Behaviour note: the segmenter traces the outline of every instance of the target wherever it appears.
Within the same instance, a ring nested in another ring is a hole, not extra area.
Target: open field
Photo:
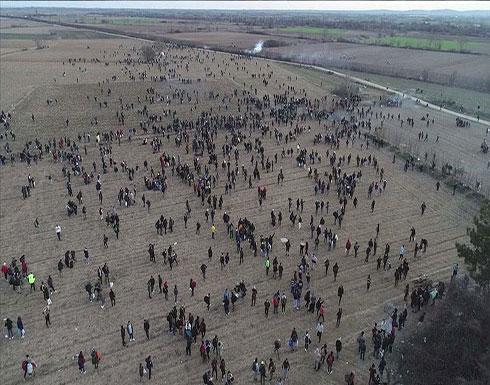
[[[170,40],[236,52],[249,50],[260,40],[271,41],[271,47],[264,49],[261,55],[344,69],[414,80],[421,80],[443,85],[454,86],[484,92],[490,90],[489,76],[490,60],[490,42],[483,29],[481,36],[465,36],[461,38],[447,33],[428,33],[422,30],[407,31],[405,36],[387,36],[385,31],[376,33],[372,30],[363,30],[360,23],[355,24],[355,29],[341,28],[327,28],[296,26],[273,28],[269,23],[250,25],[244,22],[232,21],[218,16],[212,23],[205,18],[163,15],[159,17],[119,17],[108,15],[87,15],[71,14],[45,17],[50,22],[68,22],[80,27],[95,28],[123,34],[128,33],[166,41]],[[121,19],[121,23],[102,24],[102,19],[109,21]],[[467,54],[456,52],[461,48],[480,55]],[[373,47],[377,40],[381,45]],[[430,28],[438,29],[435,25]]]
[[[480,44],[476,42],[467,42],[463,40],[458,41],[454,40],[447,40],[427,39],[402,36],[394,36],[392,37],[373,38],[365,41],[366,43],[378,45],[405,48],[430,49],[443,51],[466,52],[473,52],[473,50],[479,48]]]
[[[360,88],[361,103],[350,110],[338,106],[339,97],[333,93],[345,82],[324,72],[269,62],[256,58],[160,44],[157,51],[165,53],[156,63],[145,64],[140,56],[141,40],[105,38],[50,41],[48,49],[24,49],[25,40],[5,40],[10,50],[0,56],[0,109],[13,114],[10,123],[15,140],[1,127],[1,154],[11,158],[4,149],[7,142],[15,154],[22,151],[26,142],[38,140],[44,145],[64,139],[63,153],[80,153],[80,166],[95,177],[100,173],[104,200],[99,202],[94,182],[86,185],[80,175],[70,177],[74,195],[84,193],[78,216],[67,217],[65,206],[69,198],[62,167],[72,171],[73,163],[54,159],[48,150],[41,161],[0,165],[0,263],[25,254],[29,268],[36,275],[38,290],[30,294],[27,282],[19,295],[0,277],[0,311],[2,319],[23,317],[27,337],[0,340],[2,385],[22,382],[21,360],[29,353],[38,365],[36,384],[135,384],[138,380],[137,367],[150,354],[155,364],[152,381],[165,384],[197,385],[210,364],[199,359],[199,337],[190,357],[185,355],[185,338],[168,333],[167,315],[173,308],[173,285],[179,288],[177,308],[185,303],[185,312],[204,318],[207,325],[206,340],[217,335],[224,345],[223,358],[239,384],[252,383],[251,366],[254,358],[276,360],[276,377],[282,374],[281,363],[287,357],[291,365],[288,384],[342,384],[345,372],[356,371],[356,383],[368,383],[368,368],[373,361],[370,334],[373,324],[389,317],[387,310],[394,305],[402,310],[404,285],[425,274],[435,281],[448,278],[456,261],[455,241],[467,241],[466,228],[478,209],[478,202],[444,185],[437,193],[433,177],[416,170],[403,171],[404,161],[364,140],[367,128],[348,129],[362,134],[353,142],[339,136],[339,148],[314,143],[315,134],[332,135],[342,131],[340,120],[373,122],[371,132],[400,144],[415,154],[436,155],[438,169],[444,161],[465,168],[464,178],[481,181],[483,194],[489,195],[488,156],[478,150],[487,128],[477,123],[468,128],[456,128],[453,117],[406,102],[401,108],[388,108],[379,104],[385,93],[367,88]],[[323,215],[326,226],[338,235],[337,247],[329,251],[322,235],[317,252],[319,266],[309,268],[312,292],[325,299],[325,330],[321,344],[316,339],[316,315],[293,309],[289,283],[301,260],[298,244],[307,240],[314,250],[308,224],[311,216],[316,226]],[[164,153],[187,165],[197,177],[208,167],[210,176],[219,176],[211,195],[223,196],[223,208],[216,210],[216,238],[212,239],[205,213],[208,206],[168,165],[164,168],[169,184],[165,194],[147,189],[143,180],[161,171],[160,156]],[[281,280],[265,274],[264,257],[254,257],[246,242],[242,242],[244,262],[240,264],[235,244],[227,234],[221,215],[228,212],[234,225],[245,216],[255,224],[255,238],[275,234],[271,257],[276,257],[285,269]],[[349,197],[342,227],[334,223],[332,212],[340,209],[334,181],[329,192],[315,194],[313,178],[308,177],[307,166],[317,170],[322,180],[333,172],[326,153],[353,159],[340,165],[342,174],[363,171],[354,194],[360,202],[355,210]],[[108,263],[117,303],[111,308],[106,286],[103,290],[107,302],[104,309],[86,299],[85,284],[97,281],[97,267]],[[260,34],[178,34],[178,38],[250,49]],[[331,375],[312,370],[314,349],[326,343],[331,351],[340,336],[344,347]],[[285,95],[290,101],[308,98],[310,105],[298,104],[297,116],[284,123],[271,118],[271,110],[285,107],[282,102],[275,103],[274,95]],[[196,159],[192,150],[192,139],[209,129],[218,165],[209,164],[206,151]],[[221,300],[225,288],[233,288],[242,279],[248,288],[247,297],[239,299],[230,315],[225,316]],[[52,296],[51,327],[46,329],[42,313],[45,303],[38,287],[51,274],[57,291]],[[386,190],[370,199],[367,195],[369,184],[382,178],[374,165],[356,165],[356,156],[375,159],[387,182]],[[393,354],[387,354],[388,368],[397,378],[398,347],[419,317],[409,312],[407,329],[398,332]],[[264,315],[264,301],[278,291],[289,297],[285,313]],[[402,243],[411,269],[406,280],[395,288],[393,276]],[[148,299],[147,280],[160,274],[169,284],[169,302],[158,292]],[[287,340],[294,327],[302,340],[307,329],[313,341],[309,351],[287,349]],[[241,167],[251,175],[260,157],[259,147],[263,147],[264,159],[278,159],[269,173],[259,165],[260,179],[251,179],[251,189]],[[99,207],[104,214],[114,209],[121,220],[119,240],[99,217]],[[408,241],[411,226],[416,227],[417,239],[428,238],[428,251],[414,260],[413,243]],[[55,269],[66,250],[75,250],[78,262],[59,277]],[[130,319],[134,325],[136,341],[123,348],[118,329]],[[161,215],[175,219],[174,231],[157,236],[154,224]],[[391,244],[390,260],[393,270],[376,270],[376,257],[383,253],[385,243]],[[223,160],[239,171],[232,194],[226,194],[227,170],[221,167]],[[304,168],[296,166],[297,147],[319,155]],[[95,139],[97,134],[121,131],[122,140],[108,139],[106,155]],[[180,261],[173,269],[163,262],[162,251],[172,244]],[[119,190],[135,190],[135,206],[125,207],[117,201]],[[361,330],[366,331],[367,351],[365,362],[358,358],[356,339]],[[290,226],[287,198],[293,198],[293,212],[303,217],[303,227]],[[87,359],[87,375],[80,374],[72,357],[82,349]],[[368,240],[377,236],[377,255],[366,264],[364,257]],[[342,323],[335,327],[339,284],[344,287]],[[345,256],[345,240],[360,241],[359,257]],[[21,189],[30,174],[37,182],[28,199],[22,199]],[[329,46],[339,57],[347,48],[317,44],[306,53],[316,59],[315,53]],[[183,132],[186,123],[191,151],[176,145],[175,137]],[[372,61],[388,52],[377,48],[355,54]],[[95,347],[103,356],[97,372],[90,362],[90,350]],[[239,132],[241,141],[225,156],[222,149]],[[315,200],[329,201],[330,211],[315,213]],[[284,215],[282,225],[271,226],[271,211]],[[272,138],[275,131],[284,135],[296,133],[290,143]],[[187,199],[193,211],[185,229],[183,219]],[[156,263],[148,262],[148,243],[155,244]],[[280,238],[287,237],[292,245],[290,256],[286,256]],[[267,187],[267,199],[258,204],[257,187]],[[217,127],[226,117],[235,117],[235,127]],[[230,263],[221,270],[219,255],[230,252]],[[268,95],[272,106],[259,108],[252,97],[261,101]],[[257,286],[257,307],[250,307],[251,288]],[[150,340],[145,339],[142,320],[150,320]],[[281,339],[280,361],[273,352],[274,340]],[[473,68],[483,77],[489,70],[477,61]],[[137,170],[133,179],[122,169],[121,162]],[[312,114],[328,110],[330,118],[319,121]],[[190,296],[189,279],[197,280],[196,296]],[[427,142],[416,140],[420,130],[430,134]],[[149,142],[161,139],[161,148],[154,153]],[[57,240],[54,229],[57,223],[63,228],[61,241]],[[211,308],[207,311],[202,297],[210,292]],[[331,269],[336,262],[341,268],[336,282]],[[90,264],[84,265],[83,248],[89,248]],[[435,123],[428,126],[420,119],[428,113]],[[294,201],[304,199],[304,210],[297,212]],[[269,128],[266,133],[253,126],[254,120]],[[322,261],[330,259],[330,270],[326,277]],[[207,263],[206,280],[202,279],[200,265]],[[136,128],[137,134],[128,141],[128,128]],[[142,194],[151,202],[151,209],[143,207]],[[414,128],[399,123],[413,117]],[[108,173],[102,173],[101,156],[106,160]],[[368,273],[372,279],[371,290],[365,292]],[[284,174],[284,182],[276,183],[280,168]],[[419,214],[422,201],[428,205],[424,215]],[[410,61],[408,55],[386,60]],[[281,156],[281,150],[290,148],[292,156]],[[103,234],[109,237],[108,248],[103,248]],[[39,231],[32,226],[36,217],[41,222]],[[87,208],[87,220],[81,216],[82,204]],[[206,254],[209,246],[214,250],[211,261]],[[413,67],[425,55],[406,64]],[[425,322],[436,316],[429,310]],[[195,231],[198,220],[202,226],[199,234]],[[447,70],[442,62],[436,70]],[[252,144],[248,153],[243,143]],[[247,120],[243,128],[239,116]],[[201,173],[191,165],[201,165]],[[118,118],[124,113],[124,125]]]
[[[487,87],[487,81],[490,77],[490,59],[483,55],[479,56],[445,52],[439,52],[418,50],[414,51],[400,48],[384,47],[376,47],[358,44],[340,43],[318,43],[305,45],[297,45],[289,47],[269,48],[264,50],[264,55],[328,67],[332,67],[363,72],[379,73],[385,75],[425,80],[443,84],[453,80],[453,85],[458,85],[466,87]]]
[[[294,27],[285,27],[278,30],[280,32],[288,32],[304,34],[312,34],[317,35],[321,34],[332,35],[342,35],[346,33],[348,31],[341,29],[326,28],[312,27],[308,27],[296,26]]]

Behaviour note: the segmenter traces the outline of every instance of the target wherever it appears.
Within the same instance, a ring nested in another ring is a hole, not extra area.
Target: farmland
[[[323,34],[330,35],[342,35],[346,33],[348,31],[341,29],[324,28],[314,27],[306,27],[297,26],[293,27],[288,27],[282,28],[277,31],[282,32],[287,32],[303,34],[308,34],[321,35],[319,34],[325,35]]]
[[[1,154],[7,162],[0,166],[0,264],[25,255],[30,270],[37,276],[35,292],[24,282],[21,293],[12,290],[6,279],[0,278],[0,310],[3,319],[23,317],[26,338],[0,339],[2,384],[18,384],[22,376],[21,363],[27,353],[37,362],[36,384],[133,384],[139,381],[138,367],[150,354],[154,363],[153,383],[197,385],[211,364],[199,357],[200,335],[188,356],[184,335],[169,333],[167,316],[174,306],[206,320],[205,340],[218,336],[224,347],[222,355],[237,384],[252,382],[251,366],[254,359],[277,362],[274,379],[282,375],[281,363],[287,357],[291,365],[287,384],[342,384],[346,373],[356,372],[356,383],[368,383],[370,364],[379,362],[372,355],[371,328],[389,318],[394,307],[404,309],[404,286],[417,287],[417,278],[448,281],[455,263],[463,264],[456,254],[455,243],[468,241],[466,229],[477,212],[483,195],[489,197],[488,155],[479,151],[488,127],[480,123],[457,128],[454,116],[404,100],[402,107],[386,107],[386,92],[356,85],[324,71],[267,61],[263,58],[127,38],[26,21],[0,18],[1,37],[0,76],[0,109],[10,114],[8,127],[1,126]],[[421,61],[430,68],[429,75],[457,73],[461,79],[483,80],[489,75],[484,56],[421,51],[334,42],[323,43],[249,32],[235,25],[233,30],[191,31],[176,33],[137,18],[102,15],[109,19],[122,21],[99,26],[113,32],[141,33],[149,37],[247,51],[259,40],[279,40],[288,46],[263,49],[263,56],[331,65],[403,90],[424,87],[423,96],[436,98],[439,93],[474,112],[477,103],[485,114],[490,111],[485,93],[432,85],[426,82],[353,72],[356,63],[419,73]],[[254,254],[247,241],[242,240],[243,262],[222,218],[226,211],[235,227],[243,217],[255,224],[254,238],[273,236],[271,259],[276,258],[285,270],[281,278],[266,273],[264,256]],[[325,300],[324,334],[321,343],[316,338],[317,316],[304,310],[305,281],[299,310],[294,309],[290,286],[302,260],[299,244],[309,242],[308,273],[311,292]],[[343,224],[334,219],[342,194],[332,178],[331,190],[315,191],[315,177],[308,174],[308,167],[326,182],[330,173],[356,175],[357,208],[349,196]],[[399,348],[417,325],[420,314],[409,312],[406,329],[398,331],[392,354],[387,352],[387,373],[403,382],[404,372],[398,370]],[[102,285],[107,304],[88,300],[85,287],[98,281],[97,268],[107,262],[117,305],[110,306],[108,285]],[[313,368],[315,349],[326,343],[330,352],[340,336],[344,347],[331,375],[323,365],[317,373]],[[338,238],[333,249],[321,237],[316,250],[308,222],[318,225],[321,217]],[[223,198],[223,205],[215,209],[194,191],[196,179],[209,175],[212,195]],[[229,315],[223,311],[223,292],[243,280],[248,290],[246,297],[238,299]],[[51,294],[51,327],[47,329],[42,313],[47,303],[38,287],[51,276],[57,291]],[[264,315],[264,302],[278,292],[288,295],[284,313]],[[394,287],[394,271],[400,263],[398,253],[402,244],[410,267],[407,278]],[[156,288],[150,299],[147,282],[160,274],[170,287],[169,300]],[[67,216],[68,191],[67,181],[75,194],[82,192],[78,215]],[[77,263],[59,274],[56,266],[67,250],[76,251]],[[417,230],[416,241],[428,239],[428,250],[414,258],[414,242],[408,241],[411,226]],[[121,345],[120,330],[131,319],[135,330],[135,341]],[[158,235],[154,223],[162,216],[176,220],[172,230]],[[164,193],[146,186],[159,173],[166,175],[168,186]],[[121,231],[118,238],[103,218],[111,212],[118,213]],[[368,349],[365,360],[359,359],[356,338],[364,330]],[[87,375],[79,373],[75,356],[82,350],[87,358]],[[390,243],[389,268],[377,268],[376,261]],[[295,327],[301,340],[296,350],[288,350],[287,340]],[[370,239],[377,240],[377,254],[365,263],[365,251]],[[347,108],[341,105],[352,96],[339,94],[346,84],[359,98]],[[161,253],[171,245],[179,261],[171,267]],[[346,240],[361,244],[358,258],[345,252]],[[89,361],[92,347],[100,351],[102,358],[98,370]],[[117,198],[126,188],[136,202],[127,206]],[[291,213],[302,218],[302,227],[289,221],[288,197],[292,199]],[[36,181],[27,198],[21,195],[29,175]],[[384,181],[387,187],[368,196],[368,185]],[[177,165],[188,165],[193,178],[180,178]],[[437,318],[438,303],[426,312],[426,324]],[[290,109],[296,114],[287,121],[274,118]],[[305,151],[306,166],[299,167],[297,159],[300,149]],[[271,224],[271,212],[283,215],[282,223]],[[154,244],[156,262],[149,261],[148,244]],[[24,150],[34,155],[29,164],[20,160]],[[303,345],[306,330],[313,343],[306,352]],[[376,146],[373,137],[391,142],[394,146]],[[151,61],[144,57],[143,45],[156,55]],[[414,167],[403,168],[409,155],[415,156]],[[257,306],[251,306],[251,290],[257,288]],[[150,320],[149,340],[144,334],[143,320]],[[291,242],[291,254],[286,255],[282,237]],[[192,148],[194,138],[202,143],[202,154]],[[266,187],[266,200],[258,199],[257,190]],[[281,341],[280,360],[274,350],[275,340]],[[197,281],[195,296],[189,289],[190,278]],[[226,265],[219,262],[221,253],[231,255]],[[77,170],[78,166],[92,178],[88,183]],[[332,269],[336,262],[341,269],[335,281]],[[208,292],[211,299],[209,311],[202,299]],[[61,241],[56,238],[55,225],[62,227]],[[346,292],[340,302],[337,295],[340,284]],[[338,307],[342,307],[342,321],[336,326]],[[454,172],[443,175],[441,169],[448,164]],[[324,201],[326,207],[315,210],[315,201]],[[90,263],[84,262],[84,248],[90,253]],[[313,251],[319,257],[316,267],[310,257]],[[331,264],[327,276],[323,264],[327,258]],[[296,199],[304,199],[304,208],[296,207]],[[174,284],[178,287],[177,304],[173,299]],[[327,143],[326,136],[337,139],[339,144]],[[216,225],[216,236],[211,236],[211,221]],[[201,264],[207,264],[206,279],[202,275]],[[366,286],[368,274],[373,282],[368,292]],[[37,47],[36,40],[44,40],[45,48]],[[94,182],[100,177],[101,195]],[[433,158],[436,170],[427,171]],[[422,201],[428,209],[421,215]]]
[[[464,40],[457,41],[455,40],[438,40],[409,37],[397,36],[392,37],[372,38],[364,41],[365,43],[377,45],[417,49],[430,49],[443,51],[466,52],[470,52],[475,49],[479,48],[480,44],[476,42],[468,42]]]

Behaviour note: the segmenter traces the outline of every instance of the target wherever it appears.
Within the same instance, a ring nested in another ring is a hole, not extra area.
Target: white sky
[[[78,8],[105,8],[152,9],[208,9],[231,10],[342,10],[350,11],[365,10],[393,10],[397,11],[410,10],[427,10],[448,9],[460,11],[473,10],[481,10],[486,11],[490,14],[490,1],[484,1],[269,1],[150,1],[7,1],[1,0],[0,8],[19,7],[55,7]]]

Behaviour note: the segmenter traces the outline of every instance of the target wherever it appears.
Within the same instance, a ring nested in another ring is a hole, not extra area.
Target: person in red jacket
[[[335,359],[334,358],[333,351],[331,351],[327,357],[327,370],[328,374],[331,374],[333,371],[333,363]]]
[[[3,273],[6,280],[8,279],[7,274],[8,276],[8,268],[6,264],[7,263],[3,263],[3,265],[1,269],[2,273]]]

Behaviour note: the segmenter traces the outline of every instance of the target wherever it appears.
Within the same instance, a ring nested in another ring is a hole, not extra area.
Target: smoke
[[[265,41],[261,40],[257,42],[252,50],[248,50],[247,52],[249,53],[256,54],[261,52],[263,48],[264,42]]]

